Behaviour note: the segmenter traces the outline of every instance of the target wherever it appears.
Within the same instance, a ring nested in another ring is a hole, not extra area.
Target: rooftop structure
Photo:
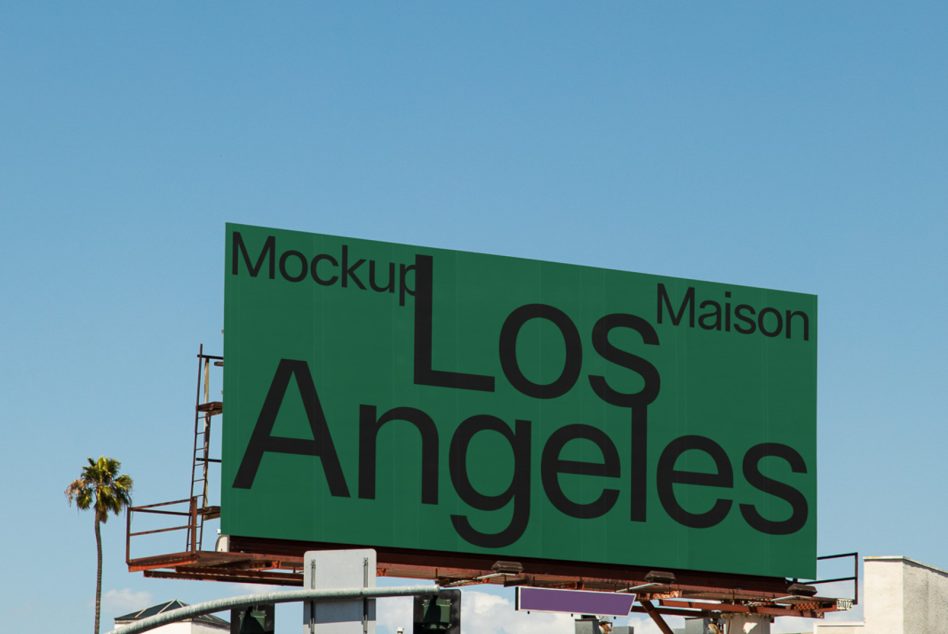
[[[230,622],[213,615],[201,615],[182,621],[158,627],[152,631],[162,634],[217,634],[230,631]],[[115,618],[116,628],[165,612],[189,605],[178,600],[172,600],[146,608]]]

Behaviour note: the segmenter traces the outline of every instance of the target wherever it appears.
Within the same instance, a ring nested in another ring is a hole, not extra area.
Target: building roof
[[[136,621],[165,612],[187,606],[187,604],[178,600],[173,600],[146,608],[115,618],[115,624],[127,623]],[[229,622],[213,615],[201,615],[182,620],[187,621],[219,626],[228,626]]]
[[[915,560],[905,556],[865,556],[864,561],[881,561],[900,562],[924,568],[941,575],[948,576],[948,570],[941,569],[926,563]]]

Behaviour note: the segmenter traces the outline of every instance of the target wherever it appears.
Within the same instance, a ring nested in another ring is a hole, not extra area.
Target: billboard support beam
[[[663,633],[664,634],[674,634],[673,630],[668,625],[653,605],[649,600],[642,599],[639,602],[646,612],[656,624]]]

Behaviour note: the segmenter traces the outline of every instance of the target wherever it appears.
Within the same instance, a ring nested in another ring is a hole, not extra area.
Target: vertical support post
[[[207,402],[210,400],[210,388],[209,384],[210,378],[210,358],[204,358],[204,401]]]
[[[131,560],[130,553],[130,544],[131,522],[132,509],[130,507],[126,507],[126,538],[125,542],[126,558],[125,556],[127,566]]]
[[[203,343],[199,344],[198,363],[197,387],[196,390],[196,398],[195,400],[196,404],[200,404],[201,390],[201,382],[202,369],[201,362],[204,356],[203,353]]]
[[[308,622],[309,634],[315,634],[315,602],[306,602],[304,605],[304,616]],[[309,577],[308,582],[303,584],[310,589],[316,589],[316,560],[314,558],[309,561],[308,571]]]
[[[200,501],[200,510],[199,543],[203,544],[203,532],[205,517],[204,511],[208,503],[209,472],[210,454],[210,443],[211,423],[212,413],[209,411],[205,413],[204,419],[202,457],[202,485]]]
[[[859,605],[859,556],[858,552],[853,553],[854,561],[854,605]]]
[[[362,602],[362,624],[363,634],[368,634],[368,620],[369,622],[368,599],[364,598]],[[369,557],[363,557],[363,580],[362,587],[365,588],[369,586],[369,570],[368,572],[369,561]]]
[[[190,548],[190,552],[195,552],[198,550],[197,539],[197,498],[193,495],[190,499],[189,520]]]

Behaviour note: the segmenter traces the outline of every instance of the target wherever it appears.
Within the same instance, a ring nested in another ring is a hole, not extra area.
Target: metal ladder
[[[190,508],[192,530],[187,531],[187,551],[196,551],[202,549],[204,521],[220,517],[220,506],[208,506],[208,472],[210,463],[221,463],[220,458],[210,458],[212,417],[222,414],[223,405],[221,401],[210,401],[210,389],[211,367],[223,367],[223,356],[205,354],[201,343],[198,354],[198,370],[194,426],[194,434]]]

